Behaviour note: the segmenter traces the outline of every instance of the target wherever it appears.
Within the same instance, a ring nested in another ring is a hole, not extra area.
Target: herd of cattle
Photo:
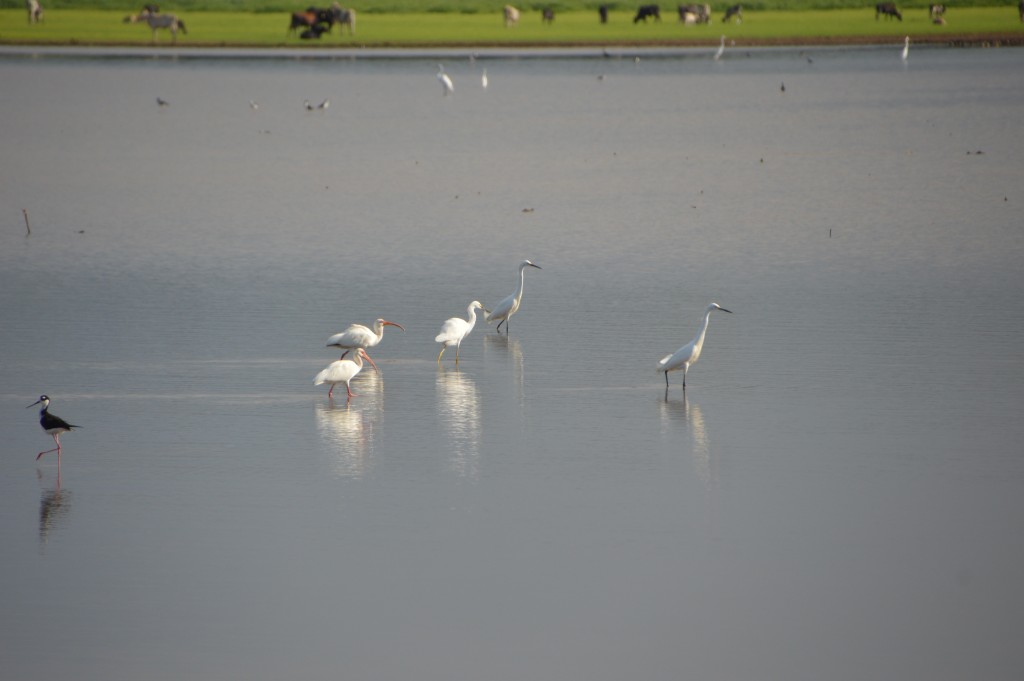
[[[297,33],[301,39],[318,39],[336,24],[340,26],[339,30],[343,35],[346,25],[350,35],[354,34],[356,15],[355,9],[343,9],[336,0],[329,8],[308,7],[305,11],[292,13],[288,30],[289,35]],[[141,13],[124,18],[127,23],[136,23],[140,21],[148,23],[153,30],[155,41],[157,28],[168,28],[175,38],[179,28],[186,34],[184,23],[174,15],[160,14],[158,5],[147,3]],[[678,5],[677,11],[680,22],[690,25],[711,23],[711,9],[709,4]],[[646,4],[639,6],[632,23],[647,22],[648,17],[660,22],[660,7],[656,4]],[[876,20],[883,16],[902,21],[902,15],[895,2],[888,1],[875,4]],[[30,24],[39,23],[43,17],[43,10],[39,0],[25,0]],[[507,4],[503,9],[505,27],[517,26],[520,18],[520,10]],[[929,18],[934,24],[945,25],[945,5],[931,4],[929,8]],[[738,23],[742,21],[742,5],[736,4],[727,8],[722,19],[723,23],[733,19]],[[542,22],[549,24],[554,21],[555,14],[553,8],[544,8],[541,13]],[[609,5],[603,4],[598,7],[600,23],[607,23],[610,9]],[[1018,0],[1019,21],[1024,22],[1024,0]]]

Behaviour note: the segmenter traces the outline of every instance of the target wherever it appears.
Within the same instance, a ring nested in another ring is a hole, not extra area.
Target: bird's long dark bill
[[[538,269],[543,269],[539,266],[531,263],[531,267],[532,266]]]
[[[732,313],[733,312],[724,308],[719,308],[720,311],[723,311],[728,313]]]
[[[43,401],[42,400],[38,400],[32,404],[27,406],[26,408],[30,408],[39,404]]]

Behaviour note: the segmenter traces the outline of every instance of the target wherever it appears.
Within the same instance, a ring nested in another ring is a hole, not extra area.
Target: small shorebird
[[[80,428],[80,426],[70,424],[59,417],[48,412],[48,408],[50,403],[50,398],[45,394],[40,396],[38,401],[26,407],[29,408],[38,404],[42,404],[40,411],[40,424],[44,431],[53,437],[56,447],[52,449],[40,452],[36,458],[37,462],[44,454],[55,451],[58,453],[58,467],[60,462],[61,444],[59,438],[60,433],[68,432],[75,428]]]

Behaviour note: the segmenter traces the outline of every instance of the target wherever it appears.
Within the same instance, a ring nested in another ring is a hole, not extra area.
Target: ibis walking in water
[[[463,339],[469,335],[476,323],[476,310],[480,309],[489,312],[480,302],[474,300],[467,308],[468,319],[464,320],[457,317],[450,318],[444,322],[439,334],[435,338],[436,342],[442,343],[442,347],[437,359],[439,366],[444,352],[451,344],[456,346],[456,365],[458,362],[460,345]]]
[[[355,348],[354,358],[350,359],[341,359],[333,362],[316,375],[313,385],[330,384],[331,387],[328,394],[329,398],[333,398],[333,390],[337,384],[342,383],[346,384],[347,398],[358,397],[350,390],[350,382],[363,368],[363,358],[369,359],[363,348]]]
[[[701,353],[711,313],[716,310],[731,313],[731,311],[721,307],[716,303],[711,303],[707,307],[697,335],[692,341],[680,348],[674,353],[665,357],[659,361],[657,371],[665,373],[666,389],[668,388],[669,382],[668,376],[669,372],[683,370],[683,388],[686,388],[686,374],[690,366],[696,363]]]
[[[390,325],[405,331],[402,325],[382,319],[376,319],[372,330],[364,325],[354,324],[350,326],[342,332],[332,335],[327,342],[327,347],[335,347],[342,348],[345,352],[341,355],[341,359],[345,358],[349,351],[359,348],[365,349],[376,346],[382,339],[385,326]],[[378,372],[379,369],[367,353],[366,358],[374,368]]]
[[[68,432],[75,428],[80,428],[80,426],[70,424],[59,417],[48,412],[48,408],[50,403],[50,398],[46,395],[41,395],[38,401],[25,408],[33,407],[38,404],[42,404],[40,411],[40,424],[44,431],[53,437],[56,447],[39,453],[36,458],[37,462],[44,454],[51,452],[56,451],[58,455],[58,467],[60,463],[61,444],[58,436],[64,432]]]
[[[517,312],[520,306],[522,298],[524,286],[524,272],[527,267],[541,268],[533,263],[529,260],[524,260],[519,266],[519,280],[518,285],[514,293],[503,300],[487,315],[486,320],[488,322],[499,321],[496,329],[500,334],[500,328],[503,322],[506,327],[506,335],[509,330],[509,320],[511,316]]]

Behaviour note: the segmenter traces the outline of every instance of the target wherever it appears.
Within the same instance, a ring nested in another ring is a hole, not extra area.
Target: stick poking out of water
[[[27,232],[26,236],[31,236],[31,231],[29,222],[28,213],[27,209],[23,209],[23,214]]]

